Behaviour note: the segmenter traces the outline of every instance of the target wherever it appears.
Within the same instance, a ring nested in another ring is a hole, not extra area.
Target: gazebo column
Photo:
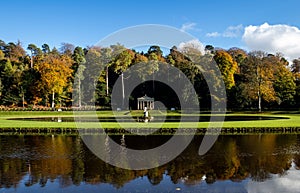
[[[138,99],[137,106],[138,111],[139,109],[139,103],[140,101]]]

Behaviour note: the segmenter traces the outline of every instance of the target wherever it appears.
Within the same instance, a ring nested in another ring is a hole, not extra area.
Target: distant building
[[[146,107],[148,107],[146,108],[150,110],[154,109],[154,98],[148,97],[146,94],[145,96],[138,98],[137,99],[137,108],[138,110],[142,110]]]

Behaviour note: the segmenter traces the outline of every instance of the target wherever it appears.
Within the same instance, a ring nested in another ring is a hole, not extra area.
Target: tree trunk
[[[124,108],[125,92],[124,89],[124,80],[123,71],[121,75],[122,85],[122,108]]]
[[[80,109],[81,105],[81,81],[79,77],[78,82],[78,106]]]
[[[262,109],[261,108],[261,79],[259,71],[259,69],[257,66],[256,71],[256,75],[258,83],[258,94],[257,92],[258,96],[258,109],[260,113]]]
[[[24,93],[22,93],[22,107],[25,108],[25,100]]]
[[[55,93],[53,89],[52,96],[52,103],[51,107],[54,108],[55,106],[55,100],[54,102],[55,98]]]
[[[108,77],[108,66],[106,66],[106,96],[110,95],[109,94],[109,83],[108,80],[109,82]]]
[[[259,90],[258,93],[258,109],[260,113],[262,111],[261,104],[261,95]]]
[[[31,66],[29,67],[33,68],[33,52],[31,50]]]

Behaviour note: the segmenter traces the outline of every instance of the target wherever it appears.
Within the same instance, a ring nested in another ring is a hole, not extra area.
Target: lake
[[[211,118],[210,116],[185,116],[183,120],[181,116],[169,116],[165,117],[161,116],[157,116],[150,122],[180,122],[178,121],[185,122],[193,122],[198,119],[199,122],[209,122]],[[214,116],[215,120],[228,121],[257,121],[268,120],[287,119],[289,119],[285,117],[263,116],[254,116],[256,115],[248,116],[244,116],[238,115],[240,116]],[[35,118],[12,118],[8,120],[36,121],[51,122],[75,122],[74,117],[39,117]],[[98,121],[103,122],[130,122],[134,121],[138,122],[142,120],[144,118],[135,116],[131,117],[127,116],[128,117],[118,117],[117,121],[115,117],[97,117]],[[96,118],[92,117],[77,117],[76,121],[79,122],[94,122]]]
[[[41,135],[0,135],[0,193],[18,192],[61,192],[68,193],[85,192],[118,193],[149,192],[153,193],[164,192],[223,192],[251,192],[255,193],[262,192],[300,192],[300,135],[279,134],[221,135],[210,151],[203,156],[198,156],[198,150],[203,137],[202,135],[195,136],[191,144],[177,157],[169,163],[154,169],[133,171],[114,167],[104,162],[92,154],[78,135]],[[119,143],[124,143],[127,147],[140,149],[148,149],[166,142],[171,136],[130,136],[112,135],[113,140]]]

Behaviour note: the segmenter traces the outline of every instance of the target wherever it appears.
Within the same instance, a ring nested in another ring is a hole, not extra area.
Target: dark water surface
[[[233,135],[219,136],[218,140],[210,151],[205,156],[199,156],[197,152],[203,136],[196,136],[193,141],[185,151],[174,160],[163,166],[154,169],[138,171],[126,170],[114,167],[102,161],[93,155],[86,147],[79,136],[53,135],[0,135],[0,193],[15,192],[46,192],[59,192],[70,193],[83,192],[87,193],[94,192],[108,193],[163,192],[223,192],[251,192],[255,193],[262,192],[300,192],[300,135],[260,134],[262,135]],[[129,147],[138,147],[145,149],[158,145],[168,140],[170,136],[150,136],[146,137],[122,136],[111,136],[115,141],[124,144]]]

